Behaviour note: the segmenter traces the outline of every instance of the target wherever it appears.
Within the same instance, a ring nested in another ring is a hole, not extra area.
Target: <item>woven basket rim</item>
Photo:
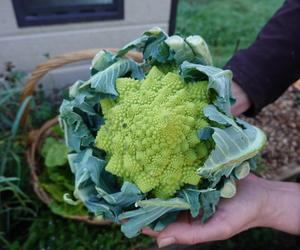
[[[73,63],[84,60],[91,60],[100,50],[115,52],[119,49],[115,48],[97,48],[95,49],[89,49],[77,51],[59,55],[50,59],[45,62],[38,65],[36,67],[26,81],[22,90],[21,95],[21,101],[24,101],[27,97],[32,95],[39,81],[49,72],[65,65]],[[143,56],[140,52],[128,51],[124,56],[132,59],[139,62],[142,61]],[[21,124],[24,128],[28,119],[29,113],[29,109],[27,106],[23,113],[21,121]]]
[[[116,52],[119,49],[113,48],[97,48],[95,49],[89,49],[63,54],[50,59],[45,62],[38,65],[27,80],[23,88],[21,96],[21,101],[25,100],[25,98],[32,95],[39,80],[43,78],[49,71],[53,70],[65,65],[83,60],[87,60],[91,59],[101,50]],[[56,117],[43,124],[41,128],[37,130],[29,130],[28,134],[32,133],[33,135],[32,141],[28,145],[28,149],[26,152],[26,156],[27,162],[30,168],[31,180],[34,191],[38,197],[44,204],[49,205],[52,201],[51,197],[41,186],[38,179],[39,173],[38,173],[42,168],[38,162],[38,149],[44,137],[54,125],[58,124],[58,117]],[[88,216],[62,216],[71,219],[86,222],[90,224],[100,225],[117,224],[111,221]],[[142,54],[138,52],[128,52],[125,56],[137,61],[142,61]],[[27,107],[22,118],[21,124],[24,128],[27,122],[29,113],[29,109]]]

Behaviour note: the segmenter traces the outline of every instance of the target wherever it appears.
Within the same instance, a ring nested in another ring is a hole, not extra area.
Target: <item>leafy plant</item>
[[[20,104],[19,100],[20,94],[24,80],[26,76],[25,72],[14,69],[14,65],[11,63],[5,63],[5,72],[0,75],[0,121],[1,119],[0,128],[0,132],[3,133],[12,128],[13,124],[15,120],[15,115],[19,109]]]
[[[48,192],[53,200],[52,201],[49,206],[52,212],[61,216],[68,217],[74,215],[78,216],[81,215],[87,215],[88,213],[83,206],[73,206],[68,204],[64,202],[63,196],[67,193],[71,193],[74,188],[73,177],[68,164],[67,159],[67,148],[64,143],[62,139],[63,132],[60,130],[59,126],[54,126],[52,129],[52,136],[48,137],[44,142],[42,148],[41,153],[44,159],[44,167],[42,173],[39,177],[40,182],[42,187]]]

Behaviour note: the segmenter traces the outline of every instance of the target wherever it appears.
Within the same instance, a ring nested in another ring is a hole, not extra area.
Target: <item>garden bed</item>
[[[279,99],[262,110],[261,113],[254,118],[244,118],[249,122],[261,128],[267,134],[267,144],[262,154],[262,158],[259,162],[261,175],[266,178],[276,180],[283,180],[292,178],[300,174],[300,99],[299,101],[300,93],[300,88],[295,84],[288,89]]]

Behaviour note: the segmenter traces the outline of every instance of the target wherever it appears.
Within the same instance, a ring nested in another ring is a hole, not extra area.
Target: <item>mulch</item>
[[[261,159],[259,161],[260,169],[260,173],[264,178],[279,180],[288,179],[300,173],[300,85],[298,80],[297,84],[292,85],[282,96],[273,103],[264,108],[255,118],[248,118],[242,117],[250,123],[259,127],[266,133],[268,141],[266,146],[261,155]]]

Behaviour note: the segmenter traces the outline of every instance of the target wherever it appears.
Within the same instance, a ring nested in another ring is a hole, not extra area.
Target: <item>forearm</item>
[[[264,181],[264,185],[267,191],[268,195],[263,209],[265,210],[262,217],[261,221],[258,226],[268,227],[282,231],[292,234],[300,235],[300,184],[298,183],[281,182],[275,181]]]
[[[243,89],[247,94],[251,101],[251,106],[246,113],[248,115],[255,115],[266,105],[276,100],[288,87],[291,84],[299,78],[300,74],[300,43],[298,42],[300,38],[300,0],[287,0],[280,10],[275,14],[262,30],[253,44],[247,49],[238,51],[229,61],[225,67],[233,72],[233,78]]]

